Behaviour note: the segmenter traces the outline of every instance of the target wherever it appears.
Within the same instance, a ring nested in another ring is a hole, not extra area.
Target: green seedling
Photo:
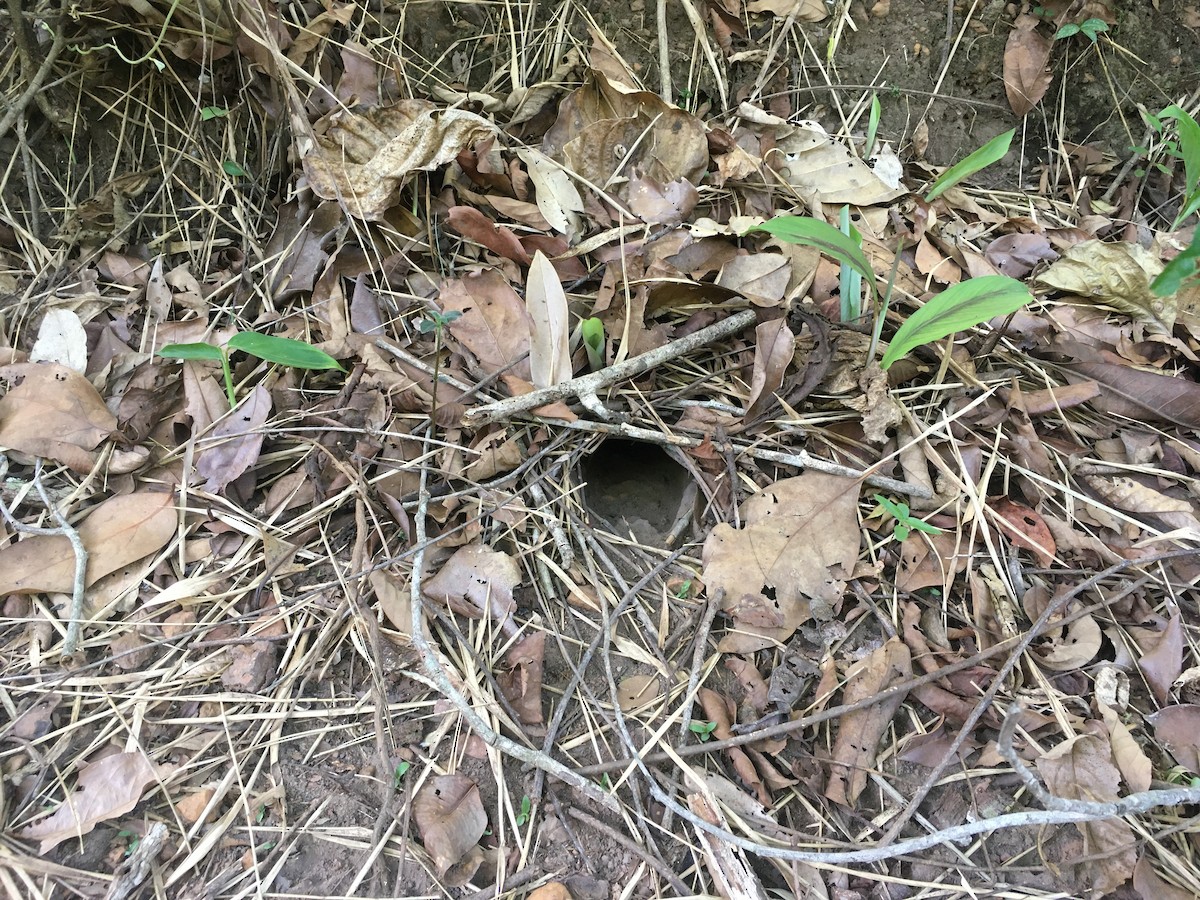
[[[1200,211],[1200,126],[1190,114],[1178,105],[1173,104],[1162,111],[1158,116],[1159,122],[1163,119],[1173,120],[1176,128],[1178,144],[1177,156],[1183,160],[1185,174],[1185,185],[1184,202],[1172,226],[1172,230],[1178,229],[1184,220]]]
[[[925,198],[927,202],[931,202],[947,190],[986,167],[991,165],[1003,158],[1007,154],[1016,130],[1012,129],[993,139],[944,172],[931,186]]]
[[[594,316],[581,321],[580,325],[581,335],[588,357],[590,369],[595,372],[604,367],[604,329],[602,321]]]
[[[250,332],[238,332],[228,342],[224,348],[205,342],[166,345],[157,352],[159,356],[172,359],[217,361],[221,364],[226,392],[231,409],[237,406],[231,369],[229,363],[229,351],[239,350],[271,363],[303,369],[315,370],[334,369],[345,371],[339,363],[325,352],[302,341]]]
[[[906,540],[912,531],[916,530],[929,534],[943,534],[942,529],[931,525],[912,515],[909,507],[906,503],[893,501],[879,494],[874,494],[874,499],[895,521],[893,536],[898,543]]]
[[[393,774],[393,790],[399,791],[405,775],[412,765],[407,761],[402,761],[396,765]]]
[[[437,411],[437,387],[440,382],[440,354],[445,330],[462,315],[461,311],[453,310],[442,312],[434,310],[427,319],[420,320],[417,325],[418,331],[423,334],[433,334],[435,339],[435,346],[432,381],[432,404],[430,414],[431,420]]]
[[[519,811],[516,816],[515,820],[517,827],[522,827],[529,822],[531,813],[531,801],[528,795],[522,797]]]
[[[229,112],[227,108],[215,106],[206,106],[200,109],[200,113],[201,121],[209,121],[216,118],[222,118],[228,116]]]
[[[228,159],[222,162],[222,170],[228,175],[235,177],[249,177],[248,171],[236,161]]]
[[[1009,315],[1033,299],[1028,290],[1021,282],[1007,276],[995,275],[978,277],[953,285],[932,298],[908,318],[895,333],[881,362],[881,367],[885,370],[916,347],[974,327],[996,317]]]
[[[1079,24],[1072,23],[1063,25],[1054,36],[1055,41],[1063,40],[1078,34],[1084,34],[1093,44],[1097,43],[1099,34],[1108,30],[1108,24],[1099,18],[1090,18]]]
[[[850,322],[858,320],[862,313],[861,305],[862,275],[846,262],[842,262],[840,267],[839,282],[840,314],[843,322]],[[849,206],[844,204],[840,212],[839,223],[841,233],[852,240],[861,247],[861,236],[851,224]]]
[[[140,843],[141,838],[134,831],[127,829],[118,830],[118,838],[127,841],[126,847],[124,852],[124,856],[128,857],[136,850]]]
[[[700,742],[706,742],[711,739],[712,734],[716,727],[716,722],[699,720],[692,720],[689,724],[689,730],[696,735]]]
[[[746,231],[743,235],[758,232],[765,232],[785,242],[814,248],[860,274],[874,297],[876,293],[874,273],[858,241],[823,221],[809,217],[787,215],[775,217]]]

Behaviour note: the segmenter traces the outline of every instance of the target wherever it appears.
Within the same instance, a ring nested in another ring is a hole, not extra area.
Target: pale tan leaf
[[[96,506],[76,529],[89,555],[86,583],[89,587],[104,576],[160,550],[176,532],[177,518],[173,493],[138,492],[114,497]],[[35,535],[0,549],[0,595],[11,593],[71,593],[74,582],[74,553],[66,536],[45,536]]]
[[[1176,762],[1194,773],[1200,773],[1200,705],[1192,704],[1179,704],[1166,707],[1146,717],[1153,729],[1155,739],[1166,748]]]
[[[1144,853],[1139,860],[1133,875],[1133,887],[1143,900],[1195,900],[1195,893],[1177,886],[1161,877],[1154,869],[1150,853]],[[1192,27],[1200,27],[1199,21]]]
[[[477,544],[472,544],[458,549],[432,579],[426,580],[421,591],[429,598],[445,604],[458,613],[473,618],[490,617],[509,633],[516,629],[511,617],[516,605],[512,592],[521,582],[520,567],[511,555]]]
[[[723,610],[734,618],[737,627],[720,642],[721,652],[750,652],[786,640],[815,613],[828,620],[853,570],[859,547],[857,488],[834,476],[810,471],[794,478],[781,480],[747,500],[740,511],[744,527],[739,530],[724,522],[716,526],[705,541],[702,557],[705,565],[702,579],[710,592],[724,588]]]
[[[627,677],[618,683],[618,704],[623,711],[630,713],[634,712],[647,706],[659,698],[662,693],[660,680],[656,675],[642,674]]]
[[[44,854],[65,840],[80,837],[92,831],[98,823],[126,814],[137,805],[147,787],[167,777],[171,770],[171,766],[155,766],[140,750],[111,755],[81,768],[76,786],[71,796],[58,807],[53,814],[26,827],[20,833],[24,838],[41,840],[40,853]]]
[[[1200,537],[1200,522],[1194,513],[1192,504],[1186,500],[1172,498],[1129,477],[1084,476],[1081,480],[1107,503],[1128,512],[1151,516],[1160,520],[1173,529],[1191,529]]]
[[[1008,37],[1003,62],[1003,74],[1006,93],[1011,107],[1017,116],[1024,116],[1038,104],[1047,91],[1052,80],[1052,75],[1048,67],[1052,44],[1051,40],[1036,30],[1041,20],[1034,15],[1024,14],[1018,16]]]
[[[875,769],[878,744],[904,699],[904,691],[871,706],[845,714],[840,718],[825,796],[836,803],[852,807],[866,785],[869,771]],[[912,674],[910,649],[894,636],[847,672],[847,682],[842,699],[843,705],[850,705],[873,696],[893,685],[909,679]]]
[[[827,204],[854,204],[863,206],[889,202],[906,193],[906,189],[889,187],[864,160],[850,152],[846,146],[832,137],[816,122],[805,122],[797,126],[777,125],[776,152],[766,159],[776,167],[780,176],[806,196]]]
[[[0,401],[0,446],[38,457],[56,460],[77,471],[88,473],[95,463],[94,449],[116,429],[117,421],[89,381],[77,372],[67,367],[50,363],[19,363],[0,368],[0,377],[14,385]]]
[[[524,148],[517,151],[517,156],[524,162],[535,189],[535,201],[542,214],[553,229],[569,237],[573,237],[580,232],[579,214],[585,206],[577,188],[563,169],[544,154],[534,148]]]
[[[1048,631],[1049,645],[1035,655],[1043,667],[1055,671],[1071,671],[1080,669],[1093,660],[1101,648],[1103,637],[1102,629],[1091,615],[1086,615],[1072,621],[1064,628]]]
[[[810,22],[816,22],[823,21],[830,14],[824,0],[749,0],[746,4],[746,11],[753,13],[769,13],[780,18],[786,18],[795,14],[795,21]]]
[[[419,791],[413,803],[413,811],[426,851],[433,857],[439,875],[443,875],[476,845],[487,827],[487,818],[476,783],[465,775],[451,774],[431,777]]]
[[[728,288],[756,301],[760,306],[775,306],[783,299],[792,275],[791,261],[785,254],[769,252],[736,255],[723,266],[715,282],[720,286]]]
[[[540,250],[534,254],[527,277],[525,301],[532,323],[530,346],[530,370],[532,382],[537,388],[545,388],[569,380],[573,374],[569,345],[569,315],[566,296],[557,273],[552,264]]]
[[[1121,773],[1123,780],[1131,792],[1139,792],[1148,790],[1151,784],[1153,767],[1152,763],[1114,709],[1100,704],[1100,711],[1105,724],[1108,729],[1113,758]]]
[[[1184,638],[1180,614],[1177,608],[1172,614],[1165,629],[1151,639],[1144,637],[1138,641],[1144,652],[1138,660],[1138,666],[1159,703],[1164,705],[1168,700],[1172,685],[1181,673],[1184,648]],[[1152,646],[1146,647],[1152,642]]]
[[[411,594],[407,586],[401,583],[392,573],[378,569],[370,572],[368,578],[382,612],[391,625],[401,636],[406,641],[411,638]]]
[[[435,169],[454,160],[459,153],[482,138],[495,134],[495,127],[485,119],[461,109],[440,109],[430,102],[414,99],[376,108],[361,116],[339,108],[315,124],[317,146],[303,158],[303,166],[313,191],[323,199],[340,201],[347,213],[366,220],[378,220],[399,198],[398,188],[412,173]]]
[[[46,311],[38,330],[38,334],[29,357],[30,361],[36,363],[56,363],[81,374],[87,369],[87,336],[79,316],[71,310],[57,308]]]

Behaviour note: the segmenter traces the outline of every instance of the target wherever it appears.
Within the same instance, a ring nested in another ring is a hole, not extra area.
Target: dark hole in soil
[[[610,438],[581,463],[581,476],[586,483],[584,498],[588,507],[611,522],[623,533],[632,530],[637,538],[646,543],[661,545],[677,518],[690,477],[688,472],[674,461],[658,446],[636,441]]]

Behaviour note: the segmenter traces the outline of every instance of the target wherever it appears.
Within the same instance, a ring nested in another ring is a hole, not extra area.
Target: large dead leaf
[[[845,714],[839,721],[838,732],[833,751],[833,762],[825,792],[827,798],[845,806],[852,806],[866,785],[869,772],[877,768],[875,758],[879,742],[904,699],[904,693],[897,694],[869,707]],[[900,639],[893,637],[851,668],[847,674],[847,684],[842,697],[842,704],[849,705],[874,696],[892,685],[909,679],[912,674],[910,650]]]
[[[315,194],[325,200],[339,200],[350,214],[366,220],[377,220],[399,200],[398,188],[414,172],[434,169],[453,161],[461,151],[496,131],[486,119],[460,109],[440,109],[427,101],[413,99],[374,109],[361,116],[340,108],[324,117],[314,125],[317,146],[304,157],[303,168]]]
[[[1164,708],[1146,717],[1153,728],[1155,739],[1165,747],[1179,765],[1183,766],[1193,773],[1200,773],[1200,705],[1192,704],[1179,704]]]
[[[759,324],[756,328],[756,343],[748,404],[745,419],[750,422],[765,412],[775,401],[775,395],[783,383],[785,372],[793,357],[795,350],[795,337],[788,327],[785,315],[777,319]]]
[[[719,648],[722,652],[749,652],[785,641],[814,614],[828,620],[853,569],[859,547],[857,507],[858,484],[811,470],[797,477],[780,481],[747,500],[740,509],[744,527],[739,530],[724,522],[716,526],[707,538],[703,551],[704,571],[702,579],[710,591],[724,589],[723,610],[735,619],[735,630],[722,639]]]
[[[1053,41],[1036,30],[1041,20],[1034,15],[1022,14],[1017,19],[1007,41],[1003,61],[1003,74],[1006,93],[1011,107],[1017,116],[1024,116],[1038,104],[1047,91],[1053,78],[1048,63]]]
[[[474,207],[460,205],[449,208],[447,215],[448,224],[456,231],[468,239],[482,245],[500,256],[525,265],[530,264],[530,258],[514,232],[509,228],[494,222]]]
[[[1107,740],[1096,734],[1088,733],[1079,735],[1058,745],[1038,759],[1037,767],[1050,793],[1068,799],[1108,802],[1118,799],[1120,773],[1111,760],[1111,750]],[[1083,855],[1090,859],[1089,864],[1077,868],[1081,888],[1089,887],[1099,895],[1113,891],[1132,875],[1138,856],[1136,839],[1131,828],[1124,820],[1115,818],[1076,824],[1085,842]]]
[[[1081,480],[1105,502],[1120,509],[1144,516],[1151,516],[1173,529],[1191,530],[1196,537],[1200,539],[1200,522],[1194,514],[1192,504],[1186,500],[1170,497],[1130,477],[1083,476]]]
[[[562,167],[539,151],[531,148],[516,150],[517,155],[526,165],[529,176],[534,185],[536,205],[549,225],[558,232],[573,238],[580,230],[579,215],[583,210],[583,201],[576,187]]]
[[[589,182],[625,197],[627,180],[643,175],[663,186],[682,179],[695,184],[703,177],[709,161],[706,129],[699,119],[647,91],[623,91],[614,86],[605,75],[593,69],[582,86],[562,101],[558,119],[545,136],[543,149],[549,156],[562,160],[570,170]]]
[[[443,875],[476,845],[486,829],[487,818],[476,782],[464,775],[451,774],[431,777],[417,794],[413,804],[413,812],[426,850],[434,860],[439,876]]]
[[[508,554],[477,544],[459,548],[434,577],[423,584],[422,591],[427,597],[445,604],[457,613],[473,618],[489,617],[510,633],[516,629],[511,617],[516,605],[512,592],[521,582],[520,569],[515,559]]]
[[[24,838],[41,840],[40,853],[44,854],[65,840],[77,838],[90,832],[101,822],[115,818],[131,811],[139,802],[146,787],[165,778],[171,770],[170,766],[155,766],[140,750],[112,755],[83,767],[72,795],[57,808],[53,814],[26,827],[20,833]]]
[[[1168,621],[1166,628],[1152,638],[1148,636],[1141,639],[1140,643],[1144,652],[1138,660],[1138,666],[1159,703],[1164,704],[1168,701],[1171,687],[1181,673],[1184,648],[1184,637],[1179,610],[1175,610]],[[1152,641],[1152,646],[1147,647]]]
[[[520,722],[525,725],[539,725],[543,724],[542,694],[544,658],[546,631],[538,631],[520,638],[505,654],[506,671],[497,673],[497,682],[505,697],[517,712]]]
[[[264,437],[263,425],[267,422],[272,406],[271,394],[261,383],[233,410],[218,423],[207,440],[196,464],[197,473],[206,479],[204,490],[217,494],[248,470],[258,459]]]
[[[573,372],[569,345],[570,331],[567,299],[557,272],[544,254],[539,250],[534,254],[526,282],[526,304],[532,323],[532,330],[529,361],[532,383],[539,388],[549,387],[571,379]]]
[[[492,374],[503,369],[526,381],[530,379],[529,361],[524,358],[530,350],[531,319],[524,303],[500,273],[494,269],[444,282],[438,299],[444,312],[456,311],[462,314],[449,326],[452,336],[476,357],[483,374]]]
[[[30,455],[58,461],[79,472],[90,472],[95,461],[94,449],[117,428],[117,421],[89,381],[77,372],[64,366],[47,363],[19,363],[0,368],[0,377],[14,385],[0,401],[0,446]]]
[[[109,499],[94,508],[76,530],[89,554],[86,583],[88,587],[107,575],[160,550],[174,534],[178,525],[173,493],[138,492]],[[34,535],[0,550],[0,595],[11,593],[71,593],[74,582],[74,553],[66,536]]]
[[[1164,267],[1161,261],[1139,245],[1125,242],[1111,243],[1098,240],[1088,240],[1072,246],[1055,262],[1035,279],[1039,285],[1090,299],[1126,313],[1135,319],[1150,324],[1169,333],[1174,326],[1176,311],[1172,298],[1157,295],[1150,288],[1151,283]]]

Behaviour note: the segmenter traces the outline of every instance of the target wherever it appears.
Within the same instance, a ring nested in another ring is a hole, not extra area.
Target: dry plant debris
[[[989,9],[937,4],[946,34],[924,114],[890,134],[899,90],[836,79],[862,28],[905,28],[891,5],[729,0],[590,12],[579,4],[152,2],[9,3],[1,137],[11,157],[0,185],[0,514],[0,884],[9,897],[500,896],[544,900],[658,897],[1200,897],[1200,564],[1200,288],[1184,266],[1195,258],[1200,146],[1188,143],[1200,102],[1153,86],[1162,107],[1123,166],[1100,143],[1072,142],[1052,107],[1091,87],[1079,69],[1098,65],[1116,97],[1134,26],[1107,1]],[[930,135],[943,107],[990,108],[995,135],[1040,115],[1052,140],[1000,162],[1013,180],[1000,192],[944,171],[991,135],[947,159]],[[1033,294],[1025,307],[901,355],[897,332],[916,310],[983,278],[1021,280]],[[943,94],[968,35],[997,51],[985,102]],[[841,227],[839,242],[789,241],[760,226],[784,214]],[[270,360],[237,352],[241,333],[288,339]],[[317,348],[345,369],[309,364],[286,348]],[[843,322],[849,286],[865,314]]]

